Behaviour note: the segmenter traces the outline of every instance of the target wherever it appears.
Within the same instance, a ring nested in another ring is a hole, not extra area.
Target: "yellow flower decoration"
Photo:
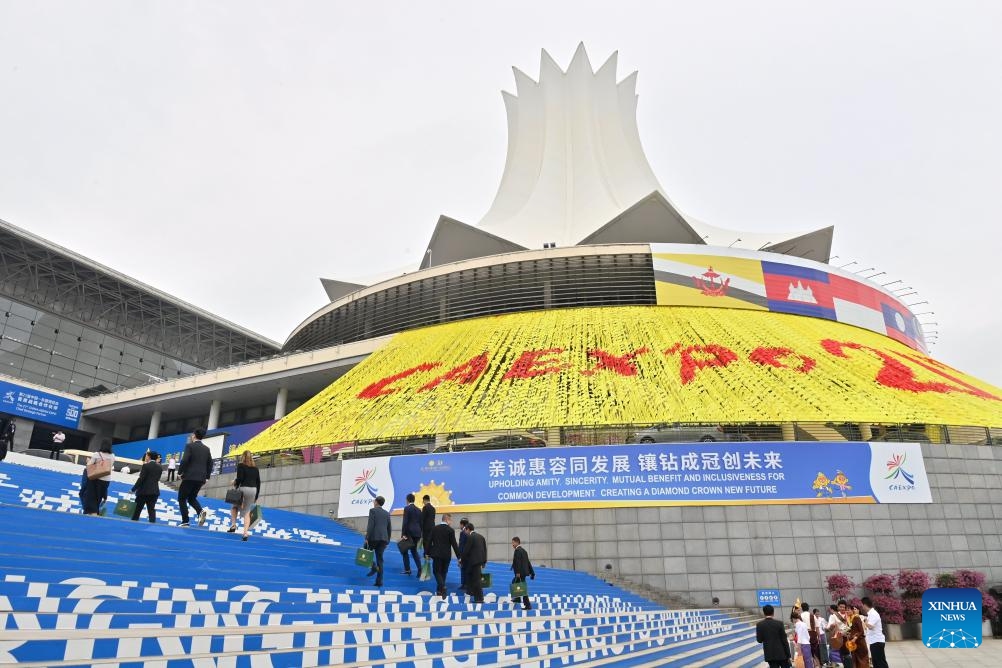
[[[642,306],[551,310],[474,319],[401,333],[310,401],[246,444],[250,450],[265,451],[328,443],[454,432],[580,425],[614,425],[671,421],[722,423],[820,421],[1002,426],[1002,391],[874,332],[817,318],[755,311],[690,307]]]

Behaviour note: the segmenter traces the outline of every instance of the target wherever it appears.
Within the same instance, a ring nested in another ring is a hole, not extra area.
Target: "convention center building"
[[[913,567],[935,573],[970,567],[1002,582],[1002,447],[1002,390],[929,356],[930,334],[909,305],[909,290],[830,262],[834,228],[756,234],[709,225],[679,210],[648,165],[637,125],[636,72],[619,81],[615,54],[595,70],[581,46],[565,71],[544,51],[537,79],[515,70],[515,93],[504,93],[509,135],[506,166],[494,202],[479,223],[441,215],[412,271],[369,285],[322,278],[329,303],[305,319],[279,344],[5,222],[0,225],[0,414],[16,423],[15,450],[91,449],[110,442],[119,456],[180,452],[189,431],[204,426],[221,472],[206,489],[222,497],[234,455],[249,449],[268,470],[261,504],[361,522],[377,493],[399,514],[407,492],[430,496],[438,509],[473,519],[494,554],[507,555],[512,534],[533,545],[533,561],[552,566],[610,574],[706,603],[754,607],[761,589],[823,601],[825,575],[845,572],[860,581],[872,574]]]

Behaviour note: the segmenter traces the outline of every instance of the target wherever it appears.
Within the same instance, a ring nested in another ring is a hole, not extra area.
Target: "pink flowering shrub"
[[[962,588],[969,588],[982,589],[985,582],[985,576],[983,573],[966,569],[961,569],[954,572],[954,577],[956,581],[956,586]]]
[[[936,576],[935,583],[937,588],[953,588],[958,586],[955,577],[953,573],[942,573]]]
[[[875,594],[873,598],[874,606],[880,615],[883,622],[889,624],[900,624],[904,622],[904,607],[902,601],[895,596],[887,594]]]
[[[843,574],[834,574],[826,577],[826,588],[833,600],[837,600],[848,597],[856,587],[856,585],[851,578]]]
[[[905,597],[902,599],[904,620],[913,622],[922,620],[922,599],[919,597]]]
[[[898,573],[897,580],[898,589],[901,589],[905,597],[921,597],[922,593],[931,587],[931,578],[923,571],[907,569],[903,569]]]
[[[871,576],[863,581],[863,587],[867,590],[875,594],[892,594],[895,589],[895,580],[893,576],[885,573]]]
[[[997,619],[1000,607],[998,601],[990,594],[986,592],[982,592],[982,615],[983,621],[989,621]]]

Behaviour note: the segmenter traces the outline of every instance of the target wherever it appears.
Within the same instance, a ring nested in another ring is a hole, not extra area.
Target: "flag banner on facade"
[[[932,503],[932,498],[919,443],[799,442],[710,442],[706,443],[533,448],[463,453],[444,453],[347,460],[342,463],[339,517],[366,516],[376,495],[384,496],[387,508],[400,511],[408,494],[429,495],[438,511],[483,512],[538,509],[721,505],[867,503]]]

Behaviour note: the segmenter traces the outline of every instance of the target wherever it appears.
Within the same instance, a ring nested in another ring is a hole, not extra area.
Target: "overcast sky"
[[[505,158],[506,124],[500,89],[514,90],[512,64],[535,77],[543,47],[565,68],[578,42],[584,41],[596,67],[618,49],[620,79],[638,69],[639,127],[649,161],[671,199],[691,217],[735,230],[797,232],[834,224],[834,263],[885,271],[878,283],[899,279],[918,290],[916,312],[940,334],[934,357],[1002,386],[999,231],[1002,172],[1002,2],[498,3],[495,11],[481,3],[187,2],[44,2],[0,0],[0,218],[280,342],[326,299],[319,277],[350,279],[385,272],[419,260],[441,213],[475,225],[493,202]]]

